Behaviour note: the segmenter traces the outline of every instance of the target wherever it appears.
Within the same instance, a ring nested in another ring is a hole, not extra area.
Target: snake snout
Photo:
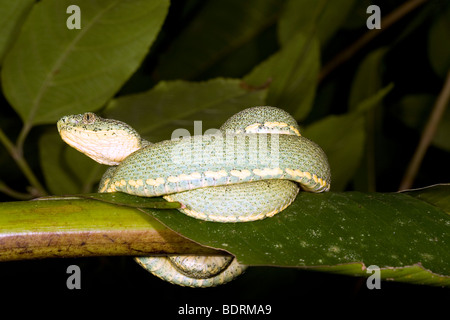
[[[61,130],[67,122],[67,118],[69,117],[66,116],[62,117],[59,121],[58,119],[57,126],[58,132],[61,132]]]
[[[69,125],[67,124],[74,125],[78,124],[79,121],[73,117],[71,116],[64,116],[58,120],[57,125],[58,132],[62,132],[60,131]]]

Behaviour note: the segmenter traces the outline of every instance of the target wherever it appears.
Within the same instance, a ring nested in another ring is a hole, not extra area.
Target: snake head
[[[125,123],[120,121],[109,119],[105,119],[93,113],[89,112],[88,113],[64,116],[57,123],[57,128],[60,135],[63,140],[72,147],[88,156],[99,163],[109,165],[117,165],[130,154],[143,147],[143,141],[140,136],[135,130]]]

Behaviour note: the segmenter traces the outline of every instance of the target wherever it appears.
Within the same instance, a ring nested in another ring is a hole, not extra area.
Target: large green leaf
[[[5,59],[2,74],[2,80],[5,96],[27,125],[55,122],[61,116],[99,108],[116,92],[137,68],[148,51],[164,20],[169,4],[167,0],[100,1],[84,0],[43,0],[36,4],[29,15],[17,40]],[[69,16],[66,12],[69,5],[79,5],[81,12],[81,29],[68,29],[65,24]]]
[[[316,32],[319,40],[322,45],[326,43],[345,21],[349,12],[353,6],[354,0],[323,0],[319,1],[301,0],[291,0],[286,3],[284,11],[279,20],[278,27],[278,35],[280,43],[284,45],[290,41],[298,31],[307,34]]]
[[[315,94],[320,63],[320,56],[318,43],[314,36],[298,33],[281,49],[276,53],[258,65],[248,74],[244,77],[244,81],[250,85],[255,87],[268,85],[269,89],[266,101],[268,105],[279,107],[289,112],[298,120],[302,120],[309,112],[312,106]]]
[[[450,186],[446,185],[408,193],[361,193],[357,192],[312,194],[308,193],[300,193],[294,203],[281,213],[269,219],[248,223],[229,224],[200,221],[181,214],[169,214],[164,211],[144,210],[172,229],[201,244],[226,250],[234,254],[241,263],[252,265],[265,265],[297,267],[304,267],[353,275],[366,275],[366,266],[375,265],[381,268],[381,275],[385,279],[450,286],[450,280],[450,196]],[[424,192],[426,201],[422,201],[420,195]]]
[[[173,204],[163,202],[158,198],[145,198],[120,193],[104,194],[95,194],[7,203],[0,203],[0,260],[28,259],[37,257],[99,255],[150,255],[154,253],[178,254],[183,253],[213,253],[190,243],[189,239],[204,246],[230,252],[242,263],[254,266],[276,266],[309,268],[315,270],[363,276],[367,275],[366,268],[372,264],[381,268],[381,276],[385,279],[427,284],[450,286],[450,185],[440,185],[424,189],[401,193],[387,193],[333,192],[318,194],[301,192],[291,206],[273,217],[264,220],[244,223],[220,223],[203,221],[189,217],[175,210],[156,210],[149,207],[162,207],[173,208]],[[135,207],[160,221],[163,225],[137,211]]]
[[[205,130],[212,128],[219,128],[230,116],[243,109],[264,104],[264,100],[266,93],[266,89],[254,90],[249,90],[242,86],[242,81],[237,79],[223,79],[219,78],[203,82],[195,82],[177,81],[161,82],[152,89],[146,92],[133,95],[123,96],[113,100],[109,103],[104,113],[106,117],[121,120],[131,125],[143,136],[153,142],[170,139],[173,131],[179,128],[189,130],[190,134],[203,134]],[[195,120],[201,120],[201,127],[194,128]]]
[[[19,32],[22,24],[26,17],[29,11],[34,3],[34,0],[11,1],[9,0],[0,0],[0,65],[3,60],[4,55],[6,51],[7,51]]]

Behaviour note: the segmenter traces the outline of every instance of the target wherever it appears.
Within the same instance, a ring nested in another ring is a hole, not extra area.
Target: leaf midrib
[[[66,60],[69,55],[73,50],[75,46],[101,17],[119,2],[116,0],[102,10],[98,12],[88,24],[81,29],[73,40],[66,48],[62,53],[59,59],[57,59],[48,73],[42,84],[30,109],[30,112],[25,125],[31,125],[35,116],[36,112],[45,93],[49,87],[55,73],[63,64]]]

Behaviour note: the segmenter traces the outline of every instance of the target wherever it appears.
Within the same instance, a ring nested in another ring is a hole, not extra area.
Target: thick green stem
[[[131,207],[115,205],[96,200],[84,199],[76,197],[50,198],[39,200],[0,203],[0,261],[6,261],[54,257],[66,257],[128,255],[136,256],[162,254],[225,254],[219,251],[201,246],[167,228],[147,214]]]

